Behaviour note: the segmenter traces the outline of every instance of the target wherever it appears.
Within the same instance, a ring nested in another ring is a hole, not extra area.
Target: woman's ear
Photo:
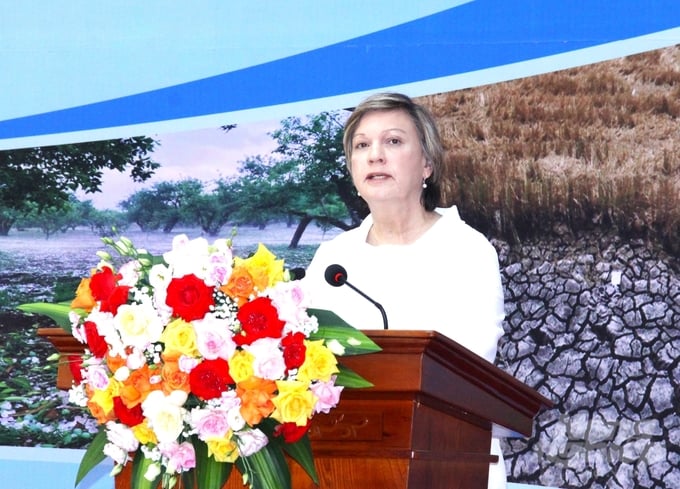
[[[432,164],[428,161],[426,159],[425,165],[423,171],[423,178],[424,180],[430,177],[433,173],[433,169]]]

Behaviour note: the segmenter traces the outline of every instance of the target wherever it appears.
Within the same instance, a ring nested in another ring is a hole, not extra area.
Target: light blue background
[[[170,4],[159,0],[102,2],[78,0],[49,0],[1,3],[0,62],[0,149],[215,127],[228,122],[246,123],[351,106],[372,91],[395,88],[415,96],[486,84],[590,63],[680,43],[680,9],[676,0],[590,0],[586,2],[535,0],[477,0],[467,1],[403,0],[287,1],[208,0]]]

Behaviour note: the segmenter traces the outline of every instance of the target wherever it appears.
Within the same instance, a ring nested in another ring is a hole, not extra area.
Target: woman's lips
[[[391,177],[389,176],[391,175],[384,173],[371,173],[366,176],[366,180],[383,180]]]

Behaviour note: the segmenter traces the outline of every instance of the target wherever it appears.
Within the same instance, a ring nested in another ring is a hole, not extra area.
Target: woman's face
[[[422,190],[422,181],[432,173],[431,167],[427,162],[422,149],[415,124],[407,113],[401,110],[371,111],[363,116],[358,125],[352,139],[351,174],[356,188],[369,205],[391,201],[402,204],[409,201],[420,202]]]

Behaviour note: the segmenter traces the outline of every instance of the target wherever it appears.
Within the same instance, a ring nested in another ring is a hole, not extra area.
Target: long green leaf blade
[[[304,435],[301,439],[294,443],[283,443],[282,446],[285,452],[303,468],[315,484],[319,484],[318,476],[314,462],[314,460],[308,435]]]
[[[24,312],[43,315],[51,318],[59,326],[70,332],[71,330],[71,323],[68,315],[71,309],[70,303],[28,303],[17,306],[17,308]]]
[[[219,462],[209,455],[207,445],[196,437],[192,437],[192,443],[195,449],[196,461],[196,485],[198,489],[221,489],[229,478],[233,467],[233,463]]]
[[[339,372],[334,384],[343,386],[347,388],[367,388],[375,386],[373,384],[344,365],[338,364]]]
[[[309,309],[309,313],[317,318],[319,325],[318,330],[310,335],[311,340],[325,339],[327,343],[330,338],[338,341],[342,347],[343,351],[342,355],[356,355],[372,353],[381,351],[381,348],[366,335],[360,331],[351,326],[331,311],[316,309]]]
[[[75,487],[84,479],[91,470],[106,458],[103,451],[104,447],[107,442],[106,432],[102,426],[100,430],[90,443],[80,463],[74,486]]]
[[[250,489],[291,489],[291,481],[290,472],[282,448],[276,444],[269,444],[257,452],[245,458],[240,458],[236,461],[242,472],[247,472]]]
[[[131,481],[131,489],[156,489],[160,482],[162,475],[161,473],[153,480],[148,480],[145,475],[150,465],[155,462],[145,457],[141,450],[138,450],[133,461]]]

